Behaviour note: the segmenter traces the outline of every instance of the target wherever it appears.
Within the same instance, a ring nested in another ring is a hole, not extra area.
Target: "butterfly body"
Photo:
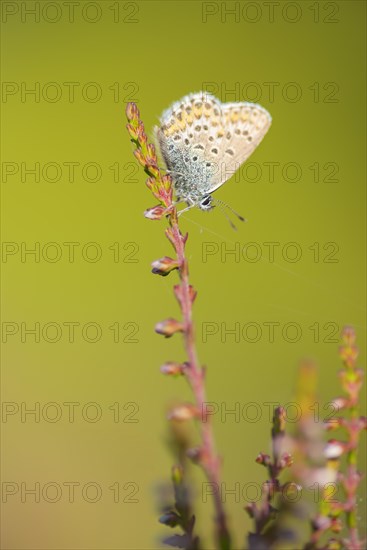
[[[159,127],[155,129],[156,136],[163,159],[172,177],[178,200],[183,200],[190,206],[196,205],[205,210],[212,208],[211,193],[228,180],[258,145],[271,125],[271,117],[265,109],[258,105],[246,102],[238,103],[222,103],[215,97],[204,92],[200,92],[186,96],[174,104],[162,114]]]

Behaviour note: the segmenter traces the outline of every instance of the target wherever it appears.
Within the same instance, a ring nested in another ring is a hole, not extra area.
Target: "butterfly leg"
[[[187,207],[179,211],[178,212],[178,216],[179,216],[183,213],[189,210],[195,206],[196,206],[196,204],[192,199],[188,198],[187,199],[183,199],[177,202],[183,202],[183,201],[187,203],[188,205]]]

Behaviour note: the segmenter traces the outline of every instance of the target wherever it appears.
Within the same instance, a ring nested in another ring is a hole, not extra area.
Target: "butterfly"
[[[159,127],[155,127],[155,136],[166,167],[172,178],[178,202],[185,201],[189,208],[196,206],[203,210],[213,209],[213,198],[211,194],[228,180],[248,158],[261,141],[269,129],[272,119],[267,110],[257,104],[246,102],[223,103],[212,95],[205,92],[200,92],[187,95],[175,103],[162,114]]]

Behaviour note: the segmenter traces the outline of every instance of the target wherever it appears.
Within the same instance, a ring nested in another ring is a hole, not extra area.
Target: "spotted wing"
[[[263,138],[271,124],[271,117],[265,109],[258,105],[250,103],[231,103],[223,104],[213,96],[204,92],[200,92],[183,97],[162,114],[160,127],[156,129],[156,137],[167,169],[171,171],[176,190],[180,197],[195,203],[207,194],[212,192],[228,180],[253,151]]]
[[[229,179],[249,157],[262,140],[270,127],[272,119],[268,111],[259,105],[246,102],[240,103],[230,103],[222,104],[221,109],[221,124],[222,130],[217,131],[217,138],[220,144],[218,148],[219,169],[213,182],[213,187],[208,191],[211,193]]]
[[[217,134],[223,135],[221,103],[215,97],[203,92],[187,95],[162,114],[160,127],[155,129],[156,136],[161,153],[168,170],[171,171],[173,179],[178,195],[193,202],[197,202],[213,187],[218,169],[218,141]]]

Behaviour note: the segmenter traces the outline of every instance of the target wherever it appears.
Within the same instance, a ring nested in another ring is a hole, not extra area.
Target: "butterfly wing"
[[[166,110],[161,117],[160,126],[155,132],[161,153],[168,170],[171,171],[175,187],[179,197],[194,203],[215,190],[228,180],[253,151],[264,137],[271,124],[271,116],[263,107],[252,103],[231,103],[223,104],[213,96],[204,92],[200,92],[186,96]]]
[[[216,148],[217,140],[217,133],[223,134],[221,103],[213,96],[204,92],[187,95],[164,112],[160,120],[160,127],[155,129],[156,138],[163,158],[167,168],[171,173],[177,192],[179,196],[192,202],[196,202],[209,192],[213,185],[217,171],[218,152]]]
[[[247,102],[240,103],[230,103],[222,104],[221,109],[221,123],[222,131],[217,131],[217,138],[219,142],[218,150],[219,168],[214,179],[209,193],[213,192],[232,176],[249,157],[262,140],[270,127],[272,120],[268,111],[259,105]]]

